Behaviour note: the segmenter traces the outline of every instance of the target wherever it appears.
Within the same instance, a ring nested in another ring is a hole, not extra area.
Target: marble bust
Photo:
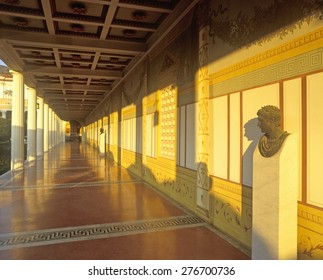
[[[280,149],[284,141],[289,134],[285,131],[282,130],[281,125],[281,116],[279,108],[272,105],[268,105],[263,107],[257,112],[258,118],[258,126],[263,134],[258,143],[258,147],[260,154],[264,157],[270,157],[277,153]]]

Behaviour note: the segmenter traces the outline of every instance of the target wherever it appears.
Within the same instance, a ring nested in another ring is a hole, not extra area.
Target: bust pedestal
[[[297,141],[296,135],[289,135],[285,140],[278,152],[272,156],[267,158],[262,156],[257,147],[254,152],[253,157],[253,218],[252,241],[252,259],[269,260],[297,259],[297,193],[299,181],[299,176],[298,172],[299,164]]]

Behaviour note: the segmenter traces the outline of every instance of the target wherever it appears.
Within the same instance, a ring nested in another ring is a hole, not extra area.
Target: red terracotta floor
[[[72,142],[62,144],[52,149],[34,163],[27,165],[23,171],[9,172],[0,177],[0,259],[14,260],[71,259],[111,259],[132,260],[141,259],[154,260],[209,259],[238,260],[251,259],[246,254],[222,238],[209,226],[199,218],[178,206],[130,173],[110,160],[100,158],[97,151],[88,145]]]

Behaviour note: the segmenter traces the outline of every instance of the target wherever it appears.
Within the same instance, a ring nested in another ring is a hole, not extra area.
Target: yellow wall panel
[[[318,73],[307,77],[307,197],[308,203],[322,207],[323,207],[323,190],[322,186],[323,178],[323,165],[322,161],[323,155],[323,115],[323,73]]]
[[[323,126],[323,73],[318,73],[307,77],[307,195],[308,203],[321,207],[323,207],[323,187],[322,189],[323,176]]]
[[[261,135],[261,131],[257,126],[257,111],[262,107],[266,105],[273,105],[279,107],[279,84],[277,83],[271,85],[259,87],[254,89],[243,91],[242,98],[242,102],[243,118],[242,122],[244,130],[243,133],[243,147],[242,154],[243,152],[242,165],[243,163],[242,169],[243,173],[242,176],[242,180],[243,184],[248,186],[252,186],[252,172],[253,168],[252,164],[253,154]]]
[[[182,107],[177,108],[180,109],[179,114],[180,114],[179,133],[177,139],[180,140],[178,147],[179,155],[179,165],[184,166],[185,166],[186,152],[186,146],[185,148],[186,142],[186,106],[182,106]]]
[[[212,112],[212,141],[211,139],[212,147],[212,155],[213,163],[211,169],[211,174],[221,178],[227,179],[228,171],[228,96],[222,96],[211,100]]]
[[[301,78],[285,81],[283,86],[284,102],[284,130],[290,133],[298,135],[299,158],[300,167],[301,169],[302,155],[302,108],[301,95],[302,85]],[[302,184],[301,186],[302,178],[302,173],[300,168],[299,177],[299,181],[300,183],[298,189],[298,200],[302,200]]]
[[[186,155],[185,166],[188,168],[195,170],[197,169],[196,147],[196,123],[195,123],[197,118],[196,113],[197,112],[196,103],[194,103],[186,106],[186,128],[187,126],[186,133],[186,146],[185,144],[186,152],[185,150]]]
[[[230,132],[229,148],[230,152],[229,161],[229,168],[230,180],[239,183],[240,181],[240,176],[241,162],[240,157],[241,141],[240,136],[241,132],[240,123],[241,122],[240,117],[240,93],[230,94],[230,129],[229,134]]]

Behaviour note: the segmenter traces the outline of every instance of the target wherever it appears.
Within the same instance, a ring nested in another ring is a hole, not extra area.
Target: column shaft
[[[37,156],[42,156],[44,152],[44,102],[43,98],[38,98],[38,103],[39,107],[37,110]]]
[[[36,89],[27,87],[28,101],[28,108],[27,129],[27,159],[28,161],[32,161],[36,159],[36,147],[37,143],[36,134],[37,125],[36,116],[36,108],[37,106]]]
[[[47,103],[45,103],[44,106],[44,152],[47,152],[49,148],[49,107]]]
[[[53,118],[53,114],[52,114],[53,112],[51,108],[49,108],[48,113],[49,111],[48,116],[48,124],[49,122],[48,126],[49,130],[48,128],[48,148],[51,149],[52,147],[52,136],[53,124],[52,120]]]
[[[12,107],[12,114],[11,137],[11,170],[14,170],[23,167],[24,161],[24,82],[23,75],[15,71],[11,71],[13,78],[13,84]]]

